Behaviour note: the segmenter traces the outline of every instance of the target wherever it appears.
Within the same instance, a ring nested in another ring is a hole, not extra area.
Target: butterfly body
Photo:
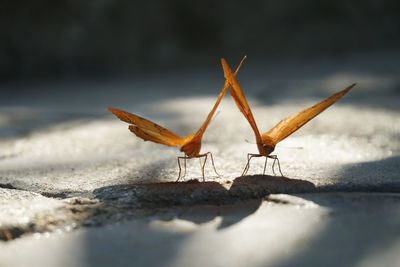
[[[180,148],[180,151],[185,153],[184,154],[188,157],[195,157],[199,155],[200,154],[201,146],[201,138],[195,138],[195,136],[191,135],[190,135],[185,138],[186,139],[184,143]]]
[[[109,108],[107,109],[123,121],[129,123],[129,130],[137,136],[145,141],[150,141],[169,146],[175,146],[180,148],[180,151],[184,153],[185,157],[178,157],[178,162],[179,172],[178,181],[181,175],[181,170],[180,159],[184,160],[184,166],[186,167],[186,159],[206,157],[204,163],[202,166],[203,180],[204,178],[204,168],[208,155],[210,155],[214,171],[218,174],[215,168],[213,158],[210,152],[200,154],[202,137],[207,125],[205,127],[201,127],[199,131],[195,134],[190,134],[185,137],[181,137],[173,133],[165,128],[139,116],[116,108]],[[220,95],[221,99],[224,95],[227,88],[224,88]],[[212,116],[213,112],[210,117]]]
[[[275,147],[276,146],[272,146],[265,143],[260,143],[262,144],[257,144],[257,145],[259,152],[260,155],[267,156],[269,155],[274,151]]]

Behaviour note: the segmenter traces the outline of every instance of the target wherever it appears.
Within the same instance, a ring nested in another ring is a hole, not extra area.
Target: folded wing
[[[114,108],[107,108],[111,112],[121,120],[130,124],[129,129],[136,135],[146,141],[150,141],[162,144],[169,146],[182,146],[185,139],[160,126],[148,120],[134,114],[121,110]]]
[[[309,121],[315,117],[338,100],[354,87],[357,84],[353,84],[348,87],[340,92],[336,93],[324,100],[290,117],[284,119],[280,121],[277,125],[267,132],[262,135],[262,138],[265,139],[271,140],[275,145],[293,133]]]
[[[253,130],[256,137],[257,144],[261,144],[261,137],[259,131],[252,113],[247,101],[238,82],[237,81],[228,64],[225,60],[226,59],[221,59],[222,64],[223,66],[225,78],[229,81],[232,90],[230,91],[231,95],[240,111],[242,112],[245,117],[248,121]]]
[[[226,92],[229,88],[229,82],[226,80],[222,89],[212,109],[208,115],[206,119],[202,125],[199,129],[195,134],[193,140],[200,139],[204,133],[215,113]],[[234,74],[236,76],[241,67],[243,63],[246,58],[246,56],[244,56],[237,68]]]

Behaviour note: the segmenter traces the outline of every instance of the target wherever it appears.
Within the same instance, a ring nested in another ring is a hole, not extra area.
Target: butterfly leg
[[[178,157],[177,159],[179,171],[178,177],[176,181],[177,182],[178,182],[181,176],[181,170],[180,159],[183,157]]]
[[[208,156],[207,152],[206,154],[203,154],[203,155],[205,158],[203,165],[201,166],[202,172],[203,182],[205,182],[205,167]]]
[[[273,174],[276,175],[275,170],[275,164],[277,161],[278,165],[278,168],[280,173],[283,178],[284,174],[283,176],[280,165],[279,158],[275,155],[270,155],[267,157],[274,159],[272,167]]]
[[[203,180],[204,182],[205,180],[205,168],[206,162],[208,158],[208,156],[210,156],[212,165],[214,171],[217,175],[219,178],[220,174],[217,171],[215,165],[212,153],[210,152],[208,152],[197,156],[198,158],[205,157],[203,164],[202,164],[200,159],[200,166],[202,170]]]
[[[213,156],[211,152],[207,152],[206,154],[209,154],[211,159],[213,170],[214,168],[214,171],[217,175],[219,178],[221,176],[217,171],[215,167]]]
[[[178,177],[176,181],[177,182],[178,182],[180,178],[184,178],[186,174],[186,164],[188,159],[195,158],[199,158],[200,162],[200,165],[202,172],[203,181],[205,181],[205,166],[207,161],[208,155],[210,155],[212,160],[212,164],[215,172],[219,175],[216,171],[212,155],[209,151],[208,153],[207,153],[193,157],[179,157],[177,158],[179,171]],[[181,164],[180,160],[182,159],[184,163],[184,174],[181,176],[182,170]],[[204,157],[205,157],[205,159],[203,163],[201,162],[201,158]]]
[[[201,169],[203,169],[202,165],[203,166],[201,159],[201,157],[198,157],[199,161],[199,165]],[[202,170],[202,172],[203,172],[203,171]]]
[[[205,157],[205,161],[206,161],[206,156],[204,155],[200,155],[202,156],[198,156],[200,167],[202,171],[203,182],[204,181],[205,181],[204,173],[204,169],[205,162],[204,163],[204,164],[202,164],[201,157],[205,156],[203,157]]]
[[[177,183],[181,177],[181,175],[182,170],[180,160],[183,159],[184,161],[184,176],[183,174],[182,178],[184,178],[186,174],[186,160],[190,158],[188,157],[179,157],[177,158],[179,171],[178,177],[176,181]]]
[[[274,176],[276,176],[275,169],[276,158],[275,157],[273,163],[272,167],[272,171]]]
[[[188,158],[184,157],[184,173],[182,177],[183,179],[186,175],[187,165],[187,159]]]
[[[278,156],[277,158],[278,168],[280,173],[283,178],[284,176],[281,170],[280,162]]]
[[[266,168],[267,164],[267,160],[268,158],[266,155],[265,160],[265,162],[263,171],[263,175],[265,175]]]
[[[247,175],[246,174],[248,171],[250,167],[250,162],[253,157],[259,157],[263,155],[257,154],[253,154],[249,153],[247,156],[247,158],[248,160],[243,172],[241,176]]]
[[[241,176],[244,176],[247,172],[249,168],[250,160],[249,156],[251,155],[249,154],[247,154],[247,162]]]

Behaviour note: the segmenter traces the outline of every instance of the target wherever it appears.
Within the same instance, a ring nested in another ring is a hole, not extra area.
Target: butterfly
[[[215,113],[222,99],[229,88],[229,83],[225,81],[224,85],[213,107],[204,122],[196,133],[189,135],[185,137],[181,137],[167,129],[151,121],[134,114],[115,108],[107,108],[111,112],[121,120],[129,124],[129,130],[137,136],[145,141],[150,141],[168,146],[176,146],[180,148],[180,151],[184,153],[184,156],[177,158],[179,170],[177,181],[180,179],[182,170],[181,167],[181,160],[184,160],[185,173],[186,175],[186,160],[194,158],[205,158],[204,163],[201,165],[203,181],[205,180],[204,171],[205,166],[208,156],[210,156],[213,168],[216,174],[220,176],[216,170],[212,153],[208,152],[200,154],[202,137]],[[237,74],[246,57],[244,57],[237,68],[234,75]]]
[[[278,124],[268,131],[262,134],[259,131],[251,110],[239,84],[235,76],[232,72],[226,60],[221,59],[225,77],[231,88],[230,93],[237,106],[249,123],[254,132],[259,153],[260,154],[255,154],[249,153],[247,156],[247,163],[242,174],[242,176],[246,174],[250,166],[250,160],[254,157],[265,157],[265,161],[263,173],[264,176],[268,157],[274,160],[272,167],[273,173],[274,171],[275,162],[278,161],[279,173],[283,176],[280,166],[279,160],[276,155],[271,155],[278,143],[286,138],[334,103],[351,90],[356,84],[354,83],[343,90],[334,94],[322,101],[314,105],[295,114],[280,121]]]

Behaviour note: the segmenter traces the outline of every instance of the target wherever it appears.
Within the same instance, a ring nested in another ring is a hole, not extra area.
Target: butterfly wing
[[[134,114],[121,110],[114,108],[107,108],[111,112],[121,120],[130,124],[129,129],[136,135],[146,141],[150,141],[170,146],[182,146],[184,142],[184,139],[161,126],[158,125],[148,120]]]
[[[213,107],[205,120],[199,129],[194,135],[190,135],[185,138],[185,143],[182,147],[181,149],[186,155],[191,156],[196,156],[200,153],[201,145],[201,141],[202,137],[213,117],[219,105],[227,91],[229,87],[229,85],[228,81],[225,81],[224,85]],[[237,74],[244,61],[246,58],[246,56],[244,56],[237,68],[235,72],[235,76]]]
[[[212,109],[208,115],[206,119],[201,126],[194,136],[194,139],[201,139],[201,138],[208,126],[215,113],[216,109],[217,109],[229,86],[228,84],[225,84],[220,93]]]
[[[353,84],[348,87],[340,92],[336,93],[324,100],[290,117],[284,119],[280,121],[277,125],[267,132],[262,135],[262,139],[268,140],[275,145],[293,133],[309,121],[315,117],[338,100],[354,87],[357,84]]]
[[[129,130],[137,136],[146,141],[150,141],[161,144],[169,146],[180,146],[183,144],[183,140],[182,142],[177,139],[174,139],[166,138],[160,134],[158,134],[154,132],[146,130],[134,125],[129,125]]]
[[[224,70],[224,74],[226,79],[229,83],[232,89],[230,92],[232,97],[234,100],[237,106],[242,113],[248,121],[253,130],[256,137],[257,145],[261,144],[261,136],[250,108],[246,99],[239,84],[236,79],[229,66],[225,59],[221,59],[222,65]]]
[[[225,81],[224,85],[212,109],[208,115],[206,119],[202,125],[196,133],[193,139],[197,139],[201,138],[212,119],[218,107],[226,92],[229,88],[229,82],[227,81]],[[248,57],[244,56],[237,68],[234,74],[236,76],[240,69],[244,61],[244,60]]]

